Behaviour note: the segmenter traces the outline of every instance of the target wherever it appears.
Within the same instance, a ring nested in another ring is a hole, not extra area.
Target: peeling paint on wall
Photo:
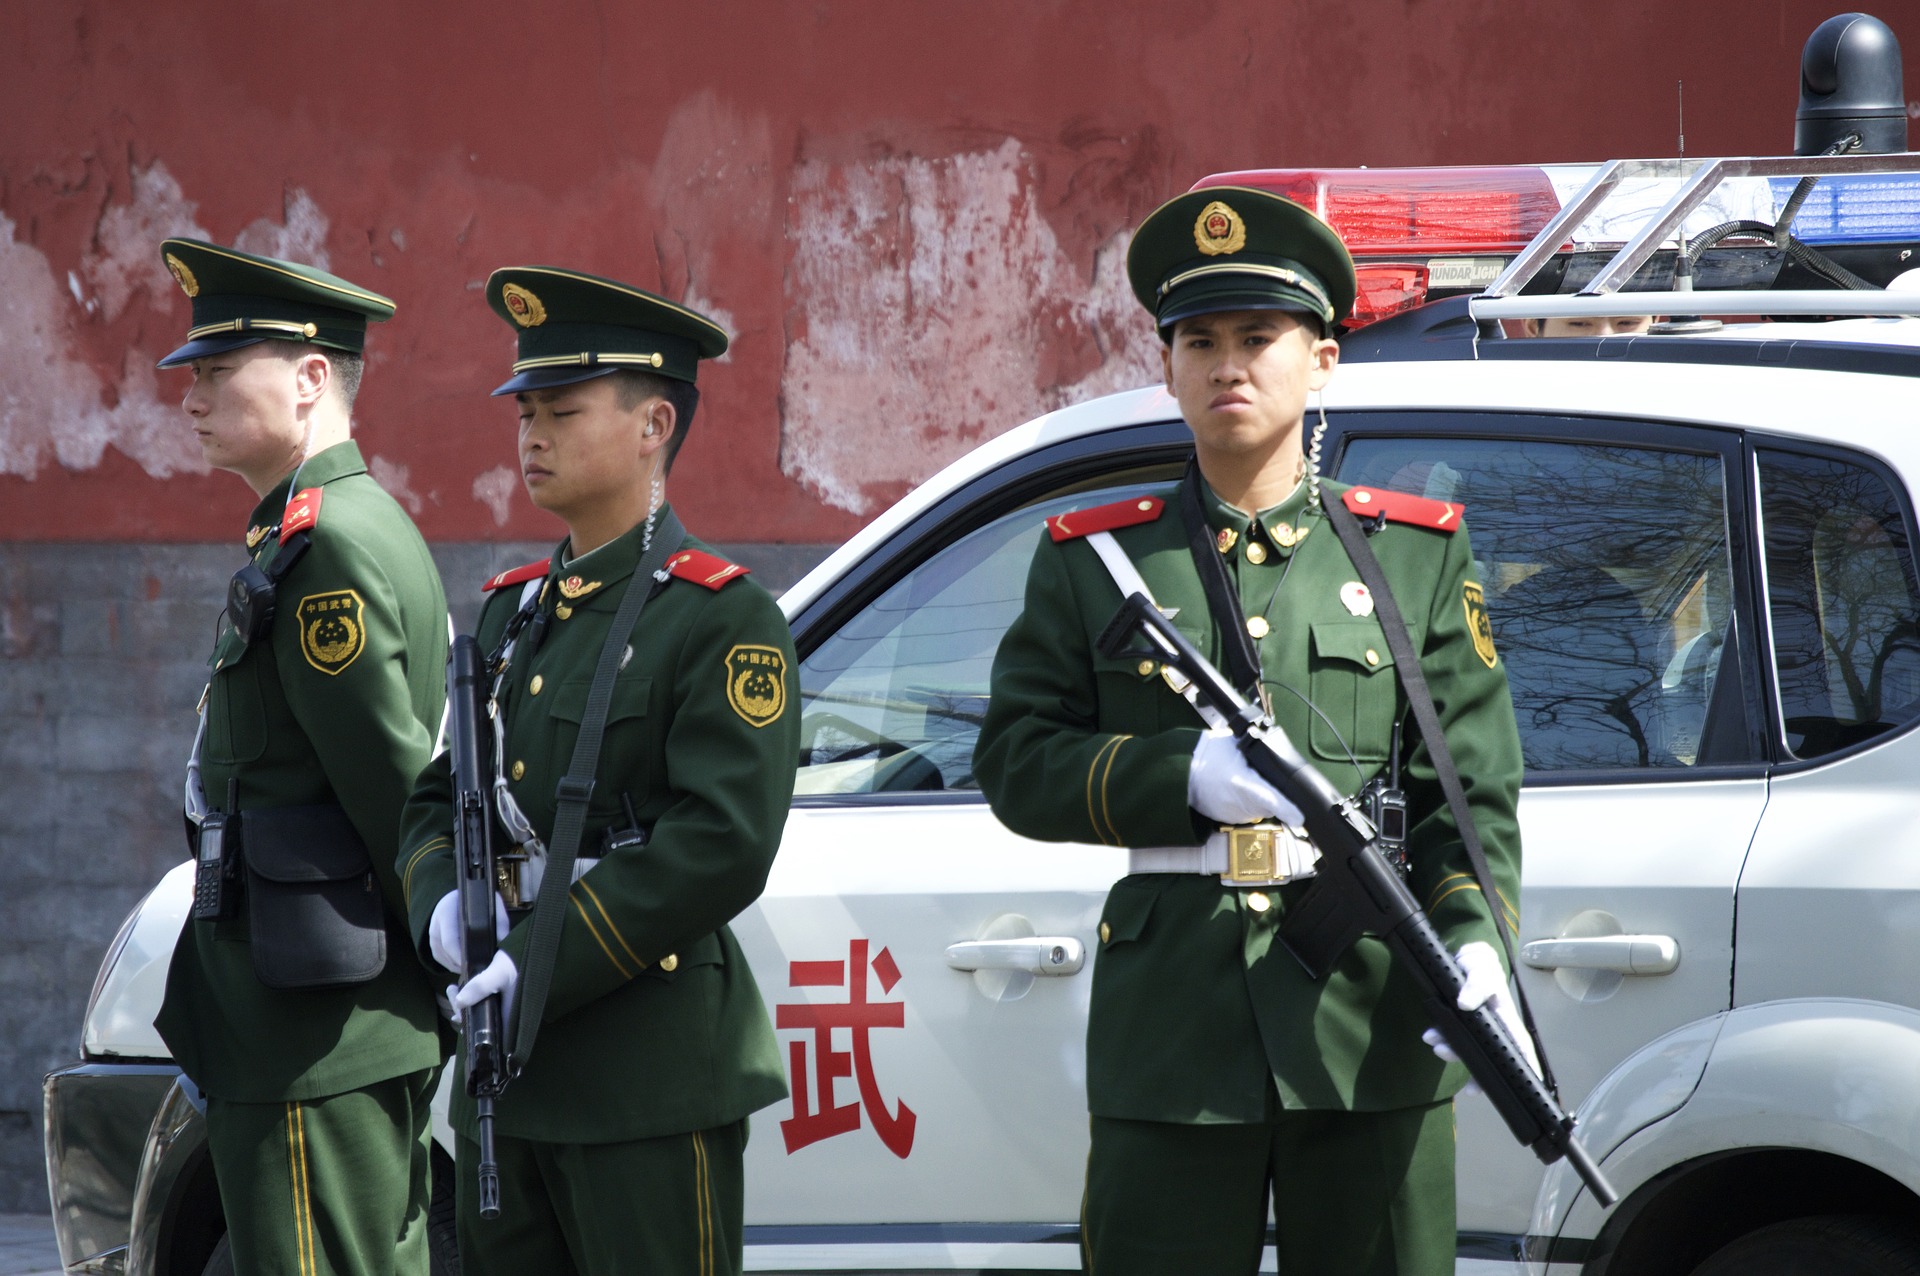
[[[787,237],[794,246],[789,283],[789,332],[782,397],[781,468],[839,508],[864,514],[875,504],[873,493],[922,479],[985,438],[1038,413],[1104,390],[1145,383],[1157,378],[1156,340],[1125,284],[1123,233],[1098,249],[1091,279],[1075,267],[1037,206],[1031,163],[1017,139],[990,150],[937,159],[890,157],[866,163],[802,162],[794,173]]]
[[[132,168],[129,200],[104,208],[78,271],[59,279],[43,252],[18,240],[16,223],[0,212],[0,315],[0,348],[7,352],[8,373],[0,382],[0,473],[34,479],[49,460],[68,470],[97,469],[109,446],[130,458],[153,479],[208,471],[169,387],[163,396],[151,353],[128,346],[117,369],[99,369],[83,360],[78,330],[83,323],[116,321],[139,299],[156,312],[167,313],[176,287],[156,252],[159,241],[172,236],[211,238],[196,219],[197,208],[162,162]],[[327,217],[303,189],[286,192],[282,224],[259,218],[235,238],[243,250],[326,265]]]
[[[372,456],[367,459],[368,473],[383,489],[414,516],[419,516],[425,507],[425,500],[410,486],[410,467],[395,462],[384,456]]]
[[[510,513],[513,494],[520,488],[520,476],[512,467],[501,465],[482,473],[473,481],[471,492],[474,500],[488,508],[497,527],[505,527]]]

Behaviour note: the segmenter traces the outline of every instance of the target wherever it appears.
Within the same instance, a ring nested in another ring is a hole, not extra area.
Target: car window
[[[1729,694],[1739,676],[1733,633],[1732,577],[1723,462],[1720,456],[1633,446],[1503,439],[1358,437],[1346,444],[1338,478],[1463,503],[1499,653],[1506,665],[1527,768],[1531,773],[1632,769],[1672,770],[1745,759],[1747,731],[1714,731],[1712,714],[1738,714],[1742,698]]]
[[[1893,729],[1920,714],[1920,599],[1908,525],[1891,486],[1873,470],[1849,460],[1764,449],[1758,451],[1759,494],[1779,709],[1788,750],[1799,759],[1819,757]]]
[[[918,563],[857,612],[801,661],[802,741],[796,797],[880,793],[977,791],[971,758],[988,699],[991,665],[1001,637],[1022,609],[1028,567],[1046,519],[1057,513],[1121,500],[1178,477],[1177,467],[1156,467],[1114,476],[1099,485],[1059,490],[970,532]]]

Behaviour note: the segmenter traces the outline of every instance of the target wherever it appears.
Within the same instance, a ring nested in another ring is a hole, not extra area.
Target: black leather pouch
[[[246,866],[251,958],[257,979],[275,989],[331,988],[365,983],[380,974],[386,962],[386,936],[381,897],[366,847],[341,806],[331,804],[244,811],[242,843]]]

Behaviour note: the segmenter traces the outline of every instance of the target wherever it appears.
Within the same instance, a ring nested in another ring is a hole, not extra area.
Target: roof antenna
[[[1678,110],[1678,157],[1684,160],[1685,152],[1684,125],[1684,79],[1676,81],[1676,87]]]

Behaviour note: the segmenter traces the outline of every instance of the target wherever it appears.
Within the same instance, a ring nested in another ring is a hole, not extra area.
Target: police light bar
[[[1559,210],[1560,200],[1546,171],[1538,167],[1462,167],[1271,169],[1219,173],[1204,178],[1193,187],[1245,186],[1278,194],[1312,210],[1341,235],[1355,259],[1359,295],[1346,328],[1357,328],[1454,292],[1478,290],[1497,277],[1511,256],[1520,251]]]
[[[1792,225],[1793,233],[1805,242],[1815,245],[1877,243],[1907,241],[1920,235],[1920,175],[1910,173],[1831,177],[1816,185],[1801,206]],[[1776,204],[1784,206],[1798,183],[1797,177],[1778,177],[1768,179]]]

